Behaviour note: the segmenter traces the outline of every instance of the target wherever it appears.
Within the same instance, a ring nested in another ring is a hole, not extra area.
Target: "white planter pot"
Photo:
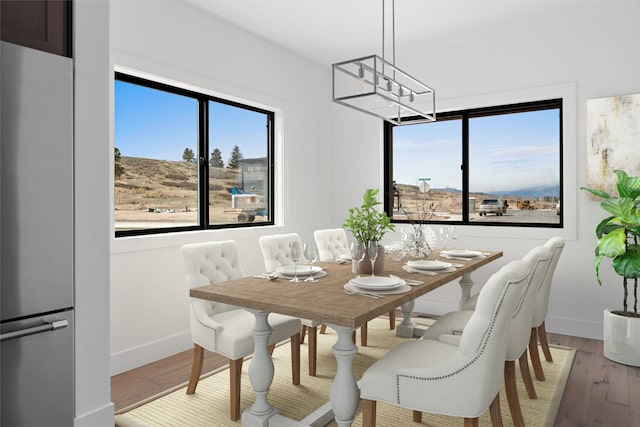
[[[604,356],[608,359],[618,363],[631,366],[640,367],[640,318],[622,316],[612,313],[610,309],[605,309],[603,321],[604,329]]]

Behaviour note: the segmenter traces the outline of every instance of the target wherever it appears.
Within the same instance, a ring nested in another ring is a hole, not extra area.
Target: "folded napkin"
[[[427,275],[437,275],[438,273],[434,271],[422,270],[415,269],[405,264],[405,265],[402,266],[402,269],[410,273],[421,273]]]

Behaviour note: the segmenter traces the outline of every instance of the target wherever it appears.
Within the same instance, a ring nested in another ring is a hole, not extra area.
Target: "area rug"
[[[227,368],[223,368],[200,380],[195,395],[186,395],[186,385],[152,398],[124,410],[115,416],[115,426],[120,427],[149,427],[164,426],[169,427],[240,426],[240,422],[229,421],[229,372]],[[308,377],[307,352],[306,343],[301,346],[301,383],[298,387],[291,384],[290,348],[287,344],[277,347],[273,354],[275,369],[274,379],[269,395],[269,401],[280,410],[281,414],[299,421],[327,401],[337,363],[331,349],[336,340],[336,332],[328,328],[327,333],[318,336],[317,377]],[[546,381],[533,381],[539,399],[533,400],[528,398],[518,370],[518,391],[526,427],[553,426],[575,353],[575,349],[552,347],[553,363],[543,362]],[[392,347],[406,340],[395,336],[394,331],[390,330],[388,319],[378,318],[368,323],[368,347],[358,346],[358,352],[353,362],[354,375],[358,379],[366,369]],[[377,413],[377,426],[417,425],[412,420],[412,411],[378,402]],[[463,421],[459,418],[454,418],[424,413],[421,425],[435,427],[461,426]],[[248,409],[254,401],[248,374],[249,361],[243,363],[241,411]],[[501,406],[504,426],[513,425],[505,393],[501,391]],[[491,426],[489,414],[485,413],[480,420],[480,426]],[[360,409],[354,421],[354,426],[362,425]],[[337,425],[333,421],[329,426]]]

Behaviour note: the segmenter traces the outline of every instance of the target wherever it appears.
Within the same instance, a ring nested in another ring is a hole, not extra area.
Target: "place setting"
[[[403,270],[404,270],[410,273],[419,273],[427,275],[435,275],[443,273],[447,273],[456,271],[457,265],[450,263],[437,260],[408,260],[407,263],[402,266]]]
[[[344,285],[344,289],[347,294],[355,294],[367,296],[374,298],[380,298],[385,295],[406,293],[412,288],[404,279],[396,276],[377,276],[373,273],[375,261],[378,253],[378,246],[377,242],[373,241],[367,245],[366,251],[362,243],[357,243],[352,246],[352,255],[357,264],[357,269],[359,272],[359,265],[367,253],[369,254],[372,274],[369,276],[360,276],[359,274]]]
[[[440,257],[450,260],[469,260],[481,258],[484,258],[489,254],[478,251],[465,249],[445,249],[440,252]]]

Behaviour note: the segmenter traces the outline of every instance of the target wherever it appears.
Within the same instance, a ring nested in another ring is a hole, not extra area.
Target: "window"
[[[436,223],[526,226],[543,227],[562,227],[561,193],[562,189],[562,99],[549,100],[468,110],[439,113],[436,122],[395,126],[385,122],[385,173],[386,193],[385,207],[394,222],[401,223],[416,220],[426,220]]]
[[[116,72],[115,87],[114,215],[116,237],[169,232],[232,227],[246,227],[273,224],[273,125],[274,113],[180,88]]]

